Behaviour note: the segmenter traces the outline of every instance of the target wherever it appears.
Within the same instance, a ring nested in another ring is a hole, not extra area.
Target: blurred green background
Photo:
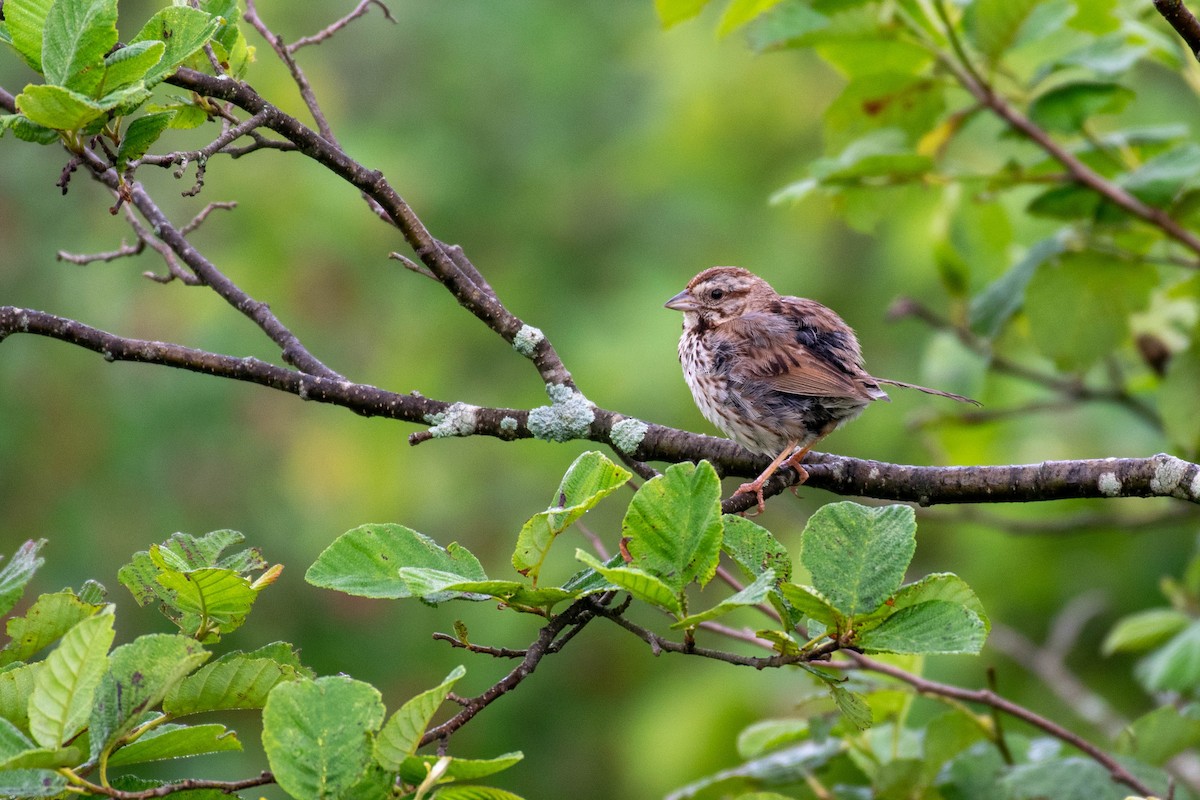
[[[782,292],[810,296],[835,308],[857,329],[874,374],[971,393],[998,410],[1041,396],[1032,388],[994,376],[947,338],[912,322],[887,323],[888,304],[907,295],[949,314],[930,245],[947,188],[889,189],[874,203],[885,212],[876,225],[854,231],[827,199],[812,197],[795,206],[770,206],[767,198],[825,152],[821,116],[844,82],[809,53],[754,57],[737,37],[715,40],[712,16],[662,32],[649,2],[563,3],[548,0],[392,2],[397,25],[383,23],[377,10],[300,58],[342,143],[360,162],[383,171],[438,238],[461,244],[513,312],[547,333],[588,397],[600,406],[663,424],[711,433],[690,400],[674,354],[680,319],[661,304],[705,266],[736,263],[762,274]],[[137,610],[115,574],[131,554],[177,531],[239,530],[286,570],[223,650],[287,639],[321,673],[344,672],[379,686],[390,709],[465,662],[464,696],[482,691],[512,666],[430,641],[462,618],[477,642],[521,648],[535,637],[536,619],[495,613],[494,607],[362,601],[307,587],[302,573],[334,536],[363,522],[394,521],[476,552],[492,577],[507,577],[514,535],[526,518],[546,506],[563,470],[589,445],[466,439],[407,445],[415,426],[364,418],[264,389],[156,367],[116,364],[56,341],[13,335],[0,346],[0,550],[10,554],[25,538],[49,538],[37,592],[98,578],[119,604],[119,639],[170,627],[153,609]],[[356,381],[475,404],[530,407],[546,402],[535,371],[434,284],[385,258],[404,242],[370,213],[356,192],[299,155],[264,152],[242,160],[213,159],[200,197],[181,197],[193,180],[144,167],[137,175],[180,224],[211,201],[237,200],[236,211],[215,213],[191,239],[225,273],[278,314],[321,360]],[[597,624],[452,739],[452,753],[481,758],[520,748],[528,758],[496,782],[528,797],[651,797],[737,760],[733,740],[744,724],[783,714],[811,687],[798,673],[767,674],[651,652],[612,626]],[[1158,577],[1178,572],[1193,547],[1196,515],[1139,526],[1174,506],[1160,500],[923,511],[915,572],[956,571],[974,587],[993,618],[1039,639],[1062,604],[1085,591],[1102,589],[1109,608],[1085,630],[1072,666],[1128,714],[1150,707],[1128,676],[1132,660],[1097,656],[1098,639],[1121,612],[1158,603]],[[8,137],[0,142],[0,303],[48,310],[117,333],[278,361],[266,337],[207,290],[140,278],[164,267],[154,254],[81,268],[55,259],[55,251],[109,251],[131,234],[107,195],[78,174],[64,197],[54,185],[66,160],[58,147],[36,148]],[[1102,406],[1017,415],[985,425],[959,425],[941,400],[900,392],[824,443],[832,452],[906,464],[1004,464],[1063,458],[1147,455],[1169,448],[1160,435],[1126,412]],[[1075,726],[1071,712],[998,652],[932,661],[931,674],[975,687],[995,665],[1001,691]],[[1145,69],[1135,112],[1149,123],[1195,117],[1195,102],[1168,73]],[[262,0],[263,17],[289,41],[311,32],[351,7]],[[760,520],[795,551],[807,514],[834,496],[806,489],[774,500]],[[304,118],[293,84],[259,40],[259,56],[247,77],[263,96]],[[241,778],[259,768],[253,714],[237,722],[250,755],[214,757],[190,771]],[[623,502],[610,499],[587,523],[614,548]],[[0,55],[0,84],[15,94],[32,76],[10,52]],[[989,158],[997,129],[980,123],[961,145],[968,157]],[[122,33],[135,32],[157,5],[122,2]],[[1002,253],[971,268],[976,290],[1008,265]],[[570,533],[548,574],[568,575],[580,534]],[[1062,534],[1057,523],[1089,510],[1103,519],[1096,527]],[[181,148],[202,143],[211,126],[164,141]],[[1018,243],[1048,229],[1016,215]]]

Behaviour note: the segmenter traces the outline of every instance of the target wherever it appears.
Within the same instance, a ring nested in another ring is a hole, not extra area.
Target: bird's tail
[[[874,378],[875,382],[904,388],[917,390],[925,393],[945,397],[961,402],[969,403],[978,406],[983,406],[979,401],[960,395],[909,383],[893,380],[878,378]]]

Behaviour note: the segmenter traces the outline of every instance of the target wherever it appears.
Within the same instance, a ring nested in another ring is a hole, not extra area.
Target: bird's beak
[[[673,297],[664,304],[664,307],[682,312],[695,311],[698,307],[692,295],[685,289]]]

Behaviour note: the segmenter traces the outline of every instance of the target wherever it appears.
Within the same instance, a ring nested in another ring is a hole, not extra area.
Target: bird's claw
[[[762,490],[762,481],[752,482],[741,484],[738,489],[734,492],[734,496],[741,494],[753,494],[756,499],[757,510],[756,515],[761,514],[765,511],[765,503]]]

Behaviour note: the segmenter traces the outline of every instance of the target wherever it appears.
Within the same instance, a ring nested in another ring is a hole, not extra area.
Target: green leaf
[[[105,56],[118,41],[117,20],[117,0],[55,0],[46,15],[42,54],[42,67],[48,83],[67,88],[86,96],[93,97],[103,78]]]
[[[80,731],[91,712],[95,690],[107,666],[107,652],[114,638],[113,617],[110,606],[106,611],[81,621],[69,630],[35,676],[33,690],[29,698],[29,725],[34,740],[43,747],[58,748]]]
[[[158,580],[170,597],[169,604],[182,613],[177,622],[185,633],[207,642],[212,636],[229,633],[243,624],[260,590],[253,587],[251,581],[231,570],[216,568],[203,568],[184,572],[164,568]]]
[[[642,485],[631,502],[622,524],[622,533],[627,539],[633,566],[659,579],[677,593],[694,580],[703,586],[713,577],[718,563],[722,538],[722,526],[720,504],[720,481],[710,463],[677,463]]]
[[[759,53],[778,48],[800,45],[808,35],[829,27],[830,19],[802,2],[788,2],[777,6],[767,13],[752,22],[747,29],[747,37],[750,47]]]
[[[1105,638],[1101,648],[1104,655],[1108,656],[1118,652],[1140,652],[1156,647],[1181,631],[1189,624],[1190,617],[1182,612],[1172,608],[1154,608],[1132,614],[1119,619]]]
[[[27,85],[22,93],[15,98],[18,110],[32,121],[44,127],[59,130],[73,130],[81,128],[105,114],[105,108],[85,96],[55,85]]]
[[[677,629],[692,627],[700,623],[717,617],[739,608],[756,605],[765,602],[776,581],[774,573],[768,570],[738,592],[733,595],[722,600],[715,606],[705,611],[695,614],[691,614],[675,623],[670,627]]]
[[[489,759],[472,759],[450,758],[446,760],[440,783],[447,781],[477,780],[510,768],[523,759],[523,753],[516,751]],[[407,782],[414,784],[420,783],[435,764],[447,757],[431,756],[409,756],[400,769],[400,776]]]
[[[1095,114],[1120,112],[1136,95],[1133,91],[1115,83],[1105,82],[1079,81],[1057,86],[1043,93],[1033,100],[1029,109],[1029,116],[1037,124],[1049,131],[1068,134],[1078,133],[1086,120]]]
[[[664,29],[669,28],[683,21],[697,16],[710,0],[655,0],[655,8]]]
[[[376,737],[374,748],[374,757],[384,768],[394,772],[401,768],[407,758],[414,755],[430,721],[457,682],[466,672],[461,665],[450,672],[441,684],[417,695],[402,705],[387,722]]]
[[[400,576],[408,585],[412,595],[432,604],[450,599],[460,599],[481,601],[491,599],[522,610],[535,609],[548,610],[560,602],[577,597],[579,593],[555,587],[531,588],[517,581],[490,580],[472,581],[457,575],[436,570],[406,567],[399,570]]]
[[[0,568],[0,617],[8,614],[23,595],[25,587],[36,571],[45,561],[37,554],[46,542],[45,539],[29,540],[19,547],[7,564]]]
[[[43,32],[46,26],[46,19],[54,0],[6,0],[4,7],[5,26],[10,36],[13,47],[28,65],[38,73],[42,73]]]
[[[723,13],[717,27],[717,33],[718,37],[724,37],[778,5],[781,0],[730,0]]]
[[[1092,190],[1074,183],[1069,183],[1051,187],[1034,197],[1025,208],[1030,214],[1041,217],[1074,221],[1084,221],[1093,219],[1101,205],[1101,197]]]
[[[453,543],[444,549],[430,538],[401,525],[391,524],[368,524],[353,529],[341,535],[321,553],[305,575],[305,580],[312,585],[364,597],[396,599],[413,596],[408,584],[398,574],[401,567],[428,568],[462,576],[471,580],[486,580],[487,576],[477,558],[464,548]]]
[[[1039,0],[978,0],[970,6],[965,21],[965,29],[976,48],[992,63],[996,62],[1003,53],[1017,43],[1023,28],[1034,10],[1039,5]]]
[[[927,725],[923,742],[924,763],[930,779],[935,778],[944,764],[984,738],[986,722],[966,710],[954,709],[934,717]]]
[[[80,621],[101,611],[105,606],[101,604],[84,603],[72,590],[67,589],[56,593],[40,595],[29,608],[24,617],[15,617],[7,621],[6,631],[11,640],[0,653],[0,666],[16,661],[25,661],[58,639]]]
[[[113,650],[108,659],[108,668],[96,690],[89,728],[92,757],[96,757],[106,750],[137,723],[145,711],[157,707],[167,693],[208,659],[209,655],[195,640],[185,636],[164,634],[147,634]]]
[[[245,653],[230,653],[203,667],[187,677],[168,692],[163,702],[163,710],[176,717],[196,713],[217,710],[261,708],[265,704],[268,694],[277,684],[303,677],[298,668],[292,664],[280,663],[274,659]]]
[[[157,41],[141,41],[122,48],[106,56],[104,60],[105,69],[102,83],[96,92],[98,97],[123,89],[143,80],[148,71],[160,61],[165,50],[165,44]]]
[[[864,632],[858,637],[857,644],[867,652],[910,654],[977,654],[982,648],[987,636],[987,627],[978,613],[962,605],[944,600],[928,600],[901,609],[892,614],[876,627]]]
[[[468,785],[448,785],[439,788],[433,800],[523,800],[520,796],[504,790],[492,787]]]
[[[847,145],[837,157],[832,159],[819,159],[813,162],[810,168],[812,175],[823,185],[854,184],[871,183],[871,179],[886,179],[890,182],[898,182],[922,176],[932,170],[933,162],[931,158],[913,153],[906,143],[903,131],[895,128],[884,128],[867,134]]]
[[[1024,303],[1027,286],[1040,265],[1062,253],[1064,249],[1064,242],[1056,236],[1039,241],[1029,248],[1025,256],[1000,277],[991,283],[971,301],[969,317],[972,330],[990,338],[998,334],[1003,326],[1021,309]]]
[[[336,800],[365,774],[372,758],[372,733],[379,729],[385,712],[379,691],[368,684],[343,676],[326,676],[313,681],[296,681],[280,684],[270,694],[262,712],[263,728],[262,739],[270,767],[280,787],[297,800]]]
[[[517,571],[532,578],[535,585],[548,550],[556,537],[600,501],[628,481],[632,474],[598,452],[590,451],[579,456],[567,470],[556,492],[550,508],[530,518],[519,533],[516,548],[512,557],[512,564]]]
[[[1117,752],[1136,758],[1141,762],[1161,767],[1169,760],[1180,753],[1200,746],[1200,707],[1193,703],[1181,710],[1169,705],[1160,707],[1144,715],[1125,728],[1119,736],[1116,745]]]
[[[21,140],[44,145],[53,143],[59,140],[58,132],[50,128],[37,124],[20,114],[0,115],[0,139],[5,131],[12,130],[15,136]]]
[[[1200,174],[1200,144],[1185,143],[1147,161],[1134,171],[1121,177],[1119,184],[1145,203],[1161,207],[1169,206],[1185,189],[1197,187]]]
[[[810,518],[803,533],[801,561],[811,574],[814,588],[844,616],[851,617],[872,612],[897,591],[915,550],[915,514],[909,506],[899,505],[870,508],[851,502],[825,504]]]
[[[831,601],[814,588],[791,583],[785,583],[780,585],[780,590],[784,597],[798,611],[805,616],[823,624],[828,627],[837,627],[844,616],[834,606]]]
[[[767,719],[755,723],[742,730],[738,735],[737,744],[738,755],[743,759],[755,758],[788,744],[808,738],[811,732],[808,719]]]
[[[117,156],[117,161],[119,168],[123,168],[132,160],[141,158],[167,127],[171,120],[173,114],[169,112],[160,112],[143,116],[130,122],[120,143]]]
[[[146,41],[161,41],[165,43],[165,50],[160,61],[147,71],[143,80],[148,89],[175,72],[183,62],[203,47],[221,28],[224,23],[223,19],[200,10],[184,6],[170,6],[155,13],[138,34],[131,40],[130,44]]]
[[[582,550],[576,550],[576,558],[593,569],[611,583],[621,589],[627,591],[637,599],[665,609],[678,617],[682,612],[678,594],[662,580],[635,567],[621,566],[612,567],[606,566],[588,553]]]
[[[152,729],[130,744],[116,750],[108,760],[109,767],[113,767],[227,751],[241,751],[242,747],[236,733],[220,724],[213,723],[194,726],[164,724]]]
[[[65,777],[53,771],[38,769],[8,770],[0,771],[0,796],[16,798],[54,797],[64,792],[67,782]]]
[[[821,741],[803,741],[792,747],[775,751],[759,758],[749,760],[735,767],[717,772],[678,789],[667,795],[667,800],[689,800],[693,798],[710,798],[731,796],[725,789],[737,791],[795,784],[801,783],[843,751],[844,743],[833,737],[827,737]]]
[[[1025,309],[1033,339],[1043,354],[1051,358],[1064,369],[1085,367],[1113,351],[1129,335],[1129,315],[1145,308],[1158,281],[1156,270],[1150,265],[1124,263],[1095,252],[1063,253],[1056,261],[1042,264],[1030,280],[1026,293]]]
[[[267,566],[259,548],[250,548],[225,556],[221,554],[231,546],[242,543],[245,537],[241,533],[230,530],[217,530],[197,538],[186,533],[175,533],[161,544],[135,554],[131,561],[118,571],[118,580],[128,588],[140,605],[146,605],[154,600],[171,599],[158,579],[164,569],[182,572],[204,568],[218,568],[243,573],[261,570]]]
[[[1200,340],[1195,339],[1187,350],[1175,354],[1171,359],[1157,398],[1158,406],[1163,419],[1164,431],[1173,443],[1189,454],[1200,452],[1200,414],[1196,414],[1196,390],[1200,383]]]
[[[1000,780],[1010,800],[1040,800],[1047,797],[1056,800],[1100,800],[1110,798],[1114,800],[1128,796],[1128,790],[1115,786],[1107,769],[1095,761],[1081,756],[1072,756],[1022,764],[1012,767]]]
[[[935,573],[926,576],[915,582],[904,586],[896,594],[890,607],[892,612],[933,600],[946,601],[963,607],[975,613],[983,624],[985,633],[990,632],[990,622],[979,599],[972,589],[958,576],[952,573]]]
[[[18,666],[0,672],[0,717],[9,721],[22,730],[29,730],[29,701],[34,690],[36,675],[45,667],[44,663],[38,663]]]
[[[722,516],[723,530],[722,550],[737,564],[748,578],[756,578],[769,571],[780,581],[790,581],[792,566],[786,549],[769,531],[740,515],[727,514]]]
[[[829,684],[831,694],[836,705],[846,721],[859,731],[864,731],[870,728],[874,721],[871,709],[865,697],[860,693],[848,690],[835,684]]]
[[[1200,684],[1200,621],[1194,621],[1168,641],[1165,645],[1142,660],[1135,668],[1135,676],[1149,692],[1175,691],[1182,693],[1194,693]]]
[[[902,142],[910,145],[937,125],[945,110],[944,84],[926,77],[917,77],[904,73],[876,73],[853,78],[824,113],[826,143],[831,152],[841,149],[870,133],[886,129],[896,129],[903,132]]]

